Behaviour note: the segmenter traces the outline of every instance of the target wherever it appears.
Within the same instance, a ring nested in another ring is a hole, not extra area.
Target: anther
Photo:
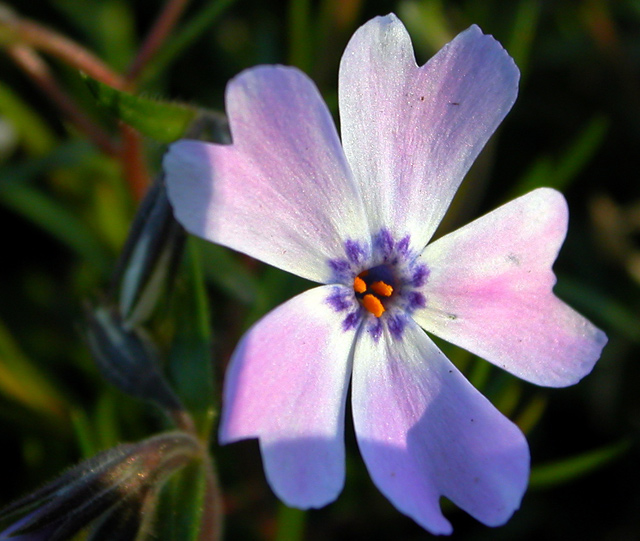
[[[362,298],[362,303],[366,310],[373,314],[375,317],[379,317],[386,311],[381,301],[375,295],[371,294],[367,294]]]
[[[356,276],[354,279],[354,285],[353,283],[354,291],[359,294],[363,294],[366,291],[367,287],[365,282],[360,276]]]
[[[372,292],[379,296],[388,297],[392,295],[393,291],[393,287],[389,285],[382,281],[377,281],[370,285]]]

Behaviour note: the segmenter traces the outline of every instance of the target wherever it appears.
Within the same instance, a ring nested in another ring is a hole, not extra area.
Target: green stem
[[[199,537],[199,541],[221,541],[223,532],[223,515],[222,498],[216,469],[212,458],[207,454],[204,459],[205,475],[205,483],[206,483],[201,527]]]
[[[278,526],[276,537],[276,541],[301,541],[304,535],[306,518],[306,513],[305,511],[288,507],[284,504],[280,503],[277,520]]]

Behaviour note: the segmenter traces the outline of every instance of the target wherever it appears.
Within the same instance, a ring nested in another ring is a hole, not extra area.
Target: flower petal
[[[591,371],[607,340],[605,334],[555,296],[551,292],[556,280],[551,268],[566,234],[568,214],[565,198],[556,190],[541,188],[511,202],[429,245],[420,257],[431,271],[423,290],[427,306],[413,314],[414,319],[425,329],[488,360],[521,378],[540,385],[558,387],[573,384]]]
[[[336,286],[322,286],[305,292],[270,312],[247,332],[237,347],[226,375],[220,437],[221,443],[259,437],[266,475],[273,490],[287,505],[300,508],[319,507],[335,499],[343,486],[345,473],[344,438],[343,434],[345,402],[351,368],[351,352],[355,330],[343,331],[341,326],[343,315],[336,311],[329,300]]]
[[[501,45],[490,36],[483,35],[477,26],[472,26],[443,48],[424,66],[417,68],[409,35],[400,21],[393,14],[373,19],[358,30],[351,39],[342,58],[339,77],[339,98],[343,146],[356,180],[360,183],[372,230],[389,228],[396,239],[411,233],[413,248],[421,252],[441,220],[464,176],[482,148],[510,109],[516,98],[519,71]]]
[[[312,81],[298,69],[279,66],[261,66],[245,71],[232,80],[227,87],[226,104],[233,141],[233,145],[220,145],[189,141],[180,141],[172,145],[164,161],[169,196],[179,221],[192,233],[250,255],[265,262],[312,280],[322,282],[330,278],[329,259],[344,257],[344,240],[366,238],[368,231],[363,205],[342,150],[332,118]]]
[[[490,526],[502,525],[518,507],[527,485],[529,468],[529,454],[526,440],[518,428],[495,409],[493,405],[474,388],[413,321],[409,319],[401,340],[396,339],[386,330],[377,342],[372,334],[362,330],[356,343],[352,389],[354,424],[361,452],[374,482],[396,507],[434,534],[450,534],[452,529],[440,510],[439,497],[444,495],[477,519]]]

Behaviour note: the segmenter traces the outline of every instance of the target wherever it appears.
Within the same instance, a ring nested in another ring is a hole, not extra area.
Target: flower
[[[337,497],[345,478],[344,422],[347,390],[350,382],[354,426],[360,450],[374,483],[398,509],[435,534],[451,533],[452,527],[440,510],[439,498],[444,495],[486,525],[502,525],[519,506],[529,478],[529,452],[524,435],[464,378],[422,329],[465,348],[529,382],[554,387],[571,385],[590,372],[607,340],[603,333],[552,294],[555,278],[551,269],[567,230],[567,206],[560,192],[540,188],[427,245],[467,170],[516,99],[519,71],[501,45],[474,25],[459,35],[421,68],[416,65],[408,32],[394,15],[372,19],[353,35],[340,64],[339,88],[342,146],[328,111],[313,83],[297,69],[263,65],[243,72],[228,84],[226,102],[233,142],[226,146],[187,141],[174,143],[164,161],[169,196],[178,220],[193,233],[324,285],[298,295],[265,316],[247,332],[235,350],[226,377],[219,439],[223,443],[258,437],[268,482],[285,504],[302,508],[323,506]]]

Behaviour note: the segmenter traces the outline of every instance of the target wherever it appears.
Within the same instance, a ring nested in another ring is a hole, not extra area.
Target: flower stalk
[[[105,153],[110,156],[118,156],[120,151],[109,135],[96,124],[79,108],[75,102],[59,85],[47,65],[39,55],[29,46],[16,44],[8,47],[7,52],[14,61],[34,82],[51,101],[58,106],[76,127],[89,138],[89,140]]]

